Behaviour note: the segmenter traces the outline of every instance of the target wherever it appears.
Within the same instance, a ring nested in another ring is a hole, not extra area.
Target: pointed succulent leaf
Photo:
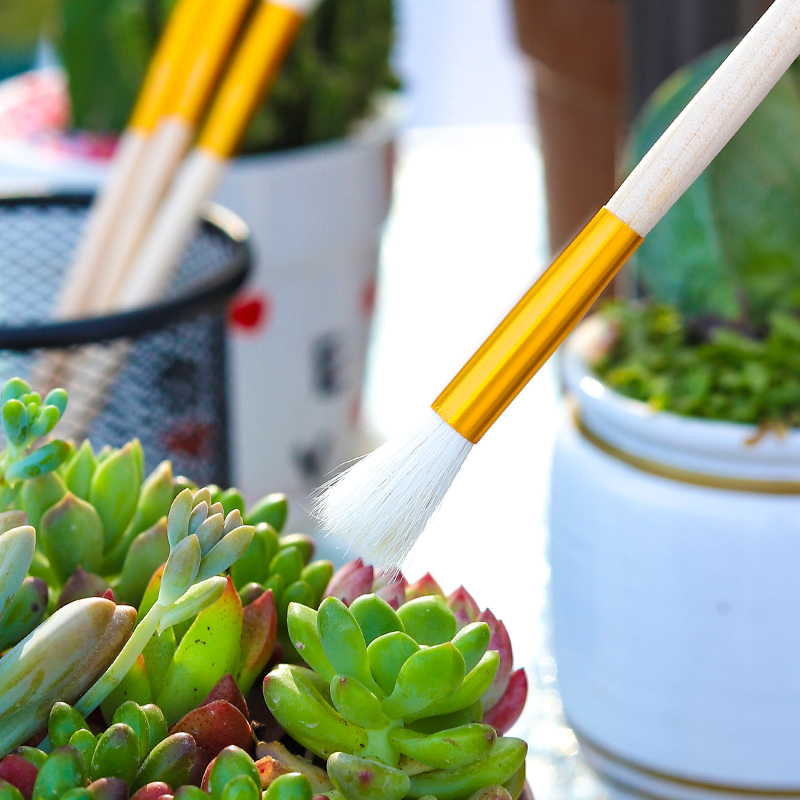
[[[426,648],[411,656],[400,669],[392,694],[383,701],[383,710],[392,718],[405,717],[421,713],[443,698],[451,698],[464,679],[464,659],[456,648],[450,642]]]
[[[243,616],[241,602],[230,580],[228,580],[225,591],[219,599],[199,614],[182,640],[169,667],[156,702],[163,710],[168,723],[173,724],[205,697],[224,674],[236,672],[239,655]]]
[[[140,707],[148,720],[149,726],[150,736],[148,748],[148,752],[152,750],[155,746],[166,738],[168,734],[168,728],[166,720],[160,708],[154,704],[145,704]]]
[[[97,572],[102,560],[104,541],[103,525],[97,512],[91,504],[67,492],[61,500],[52,507],[42,516],[39,532],[42,548],[56,574],[63,584],[80,565],[88,572]]]
[[[47,757],[43,752],[35,748],[29,747],[25,751],[35,751],[39,755],[34,759],[27,753],[19,752],[24,748],[19,748],[14,752],[7,755],[0,761],[0,787],[9,785],[17,789],[25,800],[31,800],[34,785],[40,769]]]
[[[98,738],[97,745],[94,751],[90,767],[90,779],[95,780],[102,778],[118,778],[123,780],[129,785],[133,782],[139,767],[140,756],[137,735],[129,725],[122,723],[116,723],[107,728]]]
[[[366,728],[377,729],[385,728],[391,721],[383,712],[379,699],[362,684],[357,679],[343,675],[335,675],[330,684],[330,692],[332,703],[341,716],[348,721]]]
[[[253,602],[243,608],[243,621],[240,648],[240,658],[236,680],[243,694],[248,694],[258,676],[265,668],[273,651],[277,633],[277,615],[272,590],[266,592]]]
[[[67,487],[74,495],[82,500],[88,500],[93,475],[97,465],[91,444],[87,438],[66,465],[63,477]]]
[[[97,737],[91,733],[89,729],[81,729],[74,732],[70,738],[68,744],[79,752],[85,764],[90,764],[97,744]]]
[[[322,600],[325,590],[329,583],[334,573],[334,566],[330,561],[324,560],[316,560],[307,565],[301,573],[301,580],[305,581],[311,588],[313,595],[312,607],[317,607]]]
[[[499,667],[499,657],[496,651],[488,651],[474,668],[466,676],[456,692],[449,698],[444,697],[427,710],[427,715],[437,715],[448,714],[470,706],[477,700],[482,698],[487,690],[491,685]]]
[[[207,487],[201,487],[194,492],[193,497],[193,506],[196,507],[205,502],[207,508],[211,506],[212,502],[210,489]]]
[[[360,558],[344,565],[334,574],[325,592],[325,597],[336,597],[349,606],[357,597],[370,592],[373,584],[374,571],[372,566],[364,564]]]
[[[388,603],[374,594],[368,594],[355,599],[350,607],[350,611],[355,618],[362,631],[367,645],[380,636],[395,631],[405,632],[403,624],[398,616]]]
[[[501,785],[517,772],[524,761],[527,750],[526,744],[521,740],[500,737],[496,742],[489,755],[482,759],[462,767],[447,769],[438,769],[417,775],[411,778],[410,797],[417,798],[426,794],[433,794],[440,800],[462,800],[489,785],[497,784]]]
[[[174,787],[186,784],[192,772],[197,753],[197,748],[194,740],[190,734],[182,733],[176,733],[168,736],[154,746],[143,762],[131,786],[131,791],[134,792],[146,784],[160,781]]]
[[[429,716],[425,716],[418,719],[406,720],[406,727],[422,733],[431,734],[468,724],[483,722],[483,712],[480,699],[470,706],[448,714]]]
[[[247,549],[241,557],[231,565],[230,573],[235,585],[239,589],[252,582],[261,584],[268,575],[270,562],[278,550],[278,534],[269,526],[263,523],[255,526],[253,538]],[[228,525],[226,520],[226,530]]]
[[[81,599],[91,597],[103,597],[110,588],[110,584],[98,575],[86,572],[79,566],[66,582],[59,595],[57,607],[60,608],[69,603]]]
[[[39,577],[28,577],[24,579],[7,612],[0,622],[0,653],[16,644],[28,635],[42,620],[47,610],[49,593],[47,583]]]
[[[222,539],[203,557],[197,575],[197,580],[201,581],[225,571],[239,558],[243,555],[252,541],[254,530],[252,526],[243,525],[224,535]]]
[[[13,486],[19,481],[34,479],[54,471],[66,460],[70,452],[70,445],[60,440],[53,440],[11,465],[6,472],[5,477],[8,483]]]
[[[240,514],[244,514],[245,510],[245,502],[241,492],[235,488],[230,488],[220,494],[218,501],[223,505],[224,511],[226,516],[236,509]]]
[[[262,596],[265,592],[264,588],[259,583],[251,582],[246,584],[237,590],[239,593],[244,607],[246,607]]]
[[[10,530],[27,525],[29,522],[27,515],[22,511],[14,509],[0,513],[0,536]]]
[[[288,515],[288,498],[283,494],[274,493],[264,497],[248,510],[244,517],[246,523],[252,525],[260,523],[266,523],[280,533],[282,530]]]
[[[207,517],[201,524],[195,532],[201,547],[202,554],[207,554],[211,548],[219,542],[223,535],[224,529],[224,517],[220,512]]]
[[[199,501],[201,502],[195,504],[189,517],[188,530],[188,534],[193,535],[208,516],[209,504],[204,500]]]
[[[28,439],[29,431],[29,420],[27,408],[22,402],[16,399],[11,399],[4,403],[2,409],[2,423],[4,432],[9,446],[16,448],[20,448],[25,445]]]
[[[264,800],[313,800],[312,787],[310,780],[304,775],[300,773],[288,773],[277,778],[271,784],[264,795]]]
[[[88,788],[91,800],[126,800],[129,794],[127,784],[122,780],[118,778],[101,778],[92,782]]]
[[[119,577],[114,583],[115,592],[122,601],[135,606],[139,604],[148,585],[156,570],[168,560],[170,552],[166,529],[166,522],[164,517],[148,530],[140,533],[133,541],[125,557]]]
[[[87,782],[87,772],[86,767],[81,756],[75,748],[68,746],[64,746],[56,749],[51,753],[39,771],[32,793],[32,800],[58,800],[71,789],[85,787]]]
[[[439,768],[451,768],[463,766],[479,760],[488,755],[495,743],[498,734],[487,724],[468,724],[460,727],[445,730],[429,735],[419,733],[403,728],[397,728],[389,732],[388,737],[390,741],[402,754],[430,767]]]
[[[225,700],[239,710],[246,718],[250,717],[246,701],[235,680],[232,674],[228,673],[222,677],[212,689],[200,705],[206,705],[217,700]]]
[[[384,600],[396,611],[406,600],[406,592],[408,584],[402,573],[394,573],[378,570],[376,570],[373,585],[373,592]]]
[[[133,443],[130,442],[97,465],[92,478],[89,495],[89,500],[101,518],[105,537],[105,551],[111,551],[119,541],[129,524],[136,509],[141,485],[141,478],[136,450]]]
[[[279,537],[279,546],[282,550],[288,547],[294,547],[301,553],[304,563],[309,563],[313,556],[315,549],[315,540],[310,536],[303,533],[296,533],[283,535]]]
[[[368,659],[371,673],[378,684],[386,695],[390,695],[394,689],[397,677],[403,665],[414,653],[419,652],[420,648],[414,640],[403,632],[390,632],[374,640],[368,647]]]
[[[15,756],[20,756],[29,762],[39,770],[46,759],[48,754],[44,753],[41,749],[31,746],[23,745],[16,748],[14,751]],[[0,770],[0,777],[5,777],[3,770]],[[5,759],[0,763],[5,764]]]
[[[302,671],[287,664],[280,664],[265,677],[263,688],[266,704],[278,723],[298,742],[322,758],[327,758],[335,751],[357,752],[367,745],[368,738],[367,731],[361,726],[348,723],[330,704]]]
[[[498,652],[500,660],[498,669],[491,686],[483,696],[482,700],[485,711],[492,708],[499,700],[507,688],[513,666],[513,656],[511,642],[506,628],[502,621],[498,620],[490,610],[486,609],[480,616],[478,620],[488,623],[491,633],[489,649]]]
[[[159,627],[159,632],[194,617],[221,597],[227,586],[227,580],[219,575],[195,584],[177,601],[169,609],[162,618]]]
[[[503,787],[506,790],[513,800],[517,800],[517,798],[523,798],[526,786],[526,765],[524,761],[520,767],[508,780],[504,782]]]
[[[299,579],[305,564],[303,557],[299,549],[295,547],[286,547],[279,550],[277,554],[272,559],[269,566],[269,575],[280,574],[284,579],[288,585]]]
[[[30,427],[30,435],[32,439],[38,438],[46,435],[51,432],[60,419],[60,414],[57,408],[51,405],[45,405],[41,407],[35,420]]]
[[[335,787],[349,800],[372,800],[378,796],[383,800],[402,800],[408,793],[411,785],[409,777],[402,771],[379,762],[362,758],[342,752],[333,754],[328,760],[327,771]]]
[[[79,730],[89,730],[89,726],[84,718],[69,704],[62,702],[58,702],[53,705],[48,718],[48,733],[51,746],[55,748],[67,745],[73,734]]]
[[[150,731],[149,721],[140,704],[133,701],[126,701],[118,707],[114,713],[112,720],[112,724],[124,723],[132,729],[136,736],[138,744],[138,750],[141,761],[149,751]]]
[[[226,746],[234,745],[246,751],[252,751],[253,737],[249,723],[241,711],[226,700],[219,699],[193,709],[185,715],[170,729],[170,733],[184,732],[192,735],[198,747],[202,748],[211,758],[215,758]]]
[[[480,609],[477,603],[471,595],[462,585],[447,597],[447,604],[455,614],[459,630],[469,624],[477,621],[480,614]]]
[[[141,443],[138,438],[134,438],[130,443],[135,463],[138,473],[138,482],[140,487],[144,479],[145,469],[145,461],[144,452]]]
[[[44,401],[45,405],[55,406],[60,415],[63,416],[67,407],[68,395],[66,391],[62,388],[53,388],[46,396]]]
[[[163,460],[143,483],[135,513],[125,532],[115,547],[105,555],[103,565],[103,574],[114,574],[120,571],[130,549],[140,535],[167,518],[173,497],[171,462]]]
[[[523,668],[512,673],[506,690],[498,702],[485,713],[485,721],[494,728],[501,735],[507,732],[517,720],[521,714],[526,701],[528,689],[527,677]]]
[[[14,598],[22,585],[33,558],[35,546],[35,532],[32,526],[24,525],[6,531],[0,535],[0,624],[11,608]]]
[[[272,591],[275,599],[276,605],[279,603],[286,589],[286,583],[282,576],[277,574],[270,577],[263,582],[262,587],[265,591],[268,590]],[[287,616],[288,614],[288,604],[287,606]]]
[[[406,602],[425,596],[438,596],[444,598],[444,593],[440,586],[429,572],[424,575],[424,576],[414,583],[408,585],[406,592]]]
[[[240,775],[244,775],[251,779],[257,786],[261,785],[260,776],[251,757],[241,748],[234,746],[230,746],[223,749],[212,762],[208,774],[207,790],[213,797],[219,797],[229,781]]]
[[[170,628],[162,633],[152,636],[143,650],[142,654],[145,664],[148,679],[153,697],[157,697],[162,688],[165,677],[177,649],[177,643],[173,630]]]
[[[167,528],[170,547],[173,548],[188,535],[188,529],[189,521],[192,511],[192,493],[190,489],[186,488],[179,493],[172,502],[168,515]]]
[[[10,379],[6,382],[0,395],[0,400],[3,404],[12,399],[17,399],[30,392],[31,388],[27,382],[20,378],[15,377]]]
[[[302,580],[297,580],[285,588],[278,602],[278,616],[281,621],[285,620],[288,612],[288,606],[292,603],[298,603],[310,607],[314,606],[315,595],[309,584]]]
[[[356,678],[370,690],[381,696],[382,692],[371,675],[364,636],[354,616],[341,600],[332,597],[324,600],[318,609],[317,622],[320,640],[325,654],[336,672]]]
[[[467,674],[473,669],[487,651],[490,641],[490,631],[487,623],[477,622],[466,624],[453,638],[452,642],[461,653],[465,660]]]
[[[234,509],[225,515],[224,532],[228,533],[234,529],[244,524],[242,516],[238,509]]]
[[[162,575],[158,602],[163,606],[168,607],[183,595],[193,583],[198,573],[202,556],[200,546],[196,536],[190,535],[171,550]]]
[[[245,775],[237,775],[230,780],[223,789],[220,795],[220,800],[261,800],[261,794],[260,783],[254,782],[252,778]]]
[[[63,498],[67,491],[67,487],[62,478],[57,472],[52,472],[34,480],[27,481],[23,484],[19,494],[19,505],[26,514],[29,522],[35,529],[39,530],[42,515],[50,508]]]
[[[306,606],[294,603],[289,606],[287,613],[287,622],[288,632],[293,645],[309,667],[322,677],[325,682],[329,683],[337,672],[326,655],[321,642],[318,627],[318,612]]]
[[[75,601],[55,612],[0,660],[0,752],[22,742],[45,723],[53,704],[60,699],[72,703],[104,673],[132,632],[136,614],[134,609],[100,598]]]
[[[129,701],[142,705],[152,702],[153,697],[145,664],[141,653],[118,684],[107,695],[100,704],[100,709],[105,720],[110,723],[119,707]]]
[[[427,595],[408,601],[399,608],[397,613],[403,624],[405,632],[421,645],[437,645],[451,640],[456,632],[456,623],[455,616],[449,608],[443,598],[437,595]]]

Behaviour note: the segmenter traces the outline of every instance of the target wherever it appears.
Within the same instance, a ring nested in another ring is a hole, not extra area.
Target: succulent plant
[[[516,797],[523,789],[526,746],[521,740],[499,737],[491,726],[482,722],[481,699],[492,687],[500,665],[499,652],[489,649],[491,630],[486,622],[472,622],[457,630],[458,620],[443,598],[435,594],[419,596],[401,605],[397,611],[375,594],[360,595],[348,608],[339,598],[327,597],[317,611],[293,602],[288,609],[288,629],[292,642],[310,668],[281,663],[264,680],[264,696],[271,713],[296,741],[327,762],[327,773],[336,790],[348,800],[417,798],[433,794],[441,800],[465,800],[488,785],[510,784]]]
[[[0,510],[4,510],[13,504],[24,481],[49,474],[61,466],[70,454],[71,446],[62,440],[52,440],[34,450],[37,440],[51,432],[66,409],[67,395],[63,389],[54,389],[42,400],[40,393],[32,391],[28,383],[17,377],[6,382],[0,394],[0,404],[2,408],[2,425],[6,440],[6,448],[0,452]]]

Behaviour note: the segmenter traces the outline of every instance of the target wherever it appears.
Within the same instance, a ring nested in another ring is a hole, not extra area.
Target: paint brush
[[[609,281],[661,218],[723,148],[800,53],[800,0],[776,0],[600,211],[517,304],[439,396],[426,423],[403,438],[388,442],[329,482],[315,497],[314,509],[321,526],[377,566],[396,569],[408,553],[446,493],[470,451],[584,315]]]

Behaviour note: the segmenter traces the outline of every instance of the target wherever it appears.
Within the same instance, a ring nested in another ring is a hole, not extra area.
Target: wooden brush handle
[[[649,232],[727,143],[777,82],[800,53],[800,0],[776,0],[769,9],[623,183],[606,207],[643,238]]]

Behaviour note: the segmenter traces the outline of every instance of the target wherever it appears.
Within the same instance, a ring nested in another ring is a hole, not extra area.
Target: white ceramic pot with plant
[[[800,128],[800,99],[793,67],[720,155],[640,246],[629,282],[646,303],[627,302],[582,325],[564,349],[563,375],[571,403],[559,435],[553,462],[550,517],[554,644],[564,708],[588,759],[616,793],[651,798],[800,797],[800,763],[795,754],[800,735],[800,471],[800,239],[796,220],[800,190],[800,163],[796,143]],[[723,47],[672,78],[656,95],[635,127],[630,162],[638,160],[727,52]]]
[[[687,418],[653,409],[609,390],[593,373],[588,356],[604,336],[597,324],[585,323],[567,346],[564,361],[565,384],[573,402],[558,438],[553,463],[550,513],[553,623],[556,659],[564,709],[589,761],[612,787],[637,796],[676,798],[800,795],[800,762],[795,755],[800,729],[800,433],[758,435],[754,426]]]

